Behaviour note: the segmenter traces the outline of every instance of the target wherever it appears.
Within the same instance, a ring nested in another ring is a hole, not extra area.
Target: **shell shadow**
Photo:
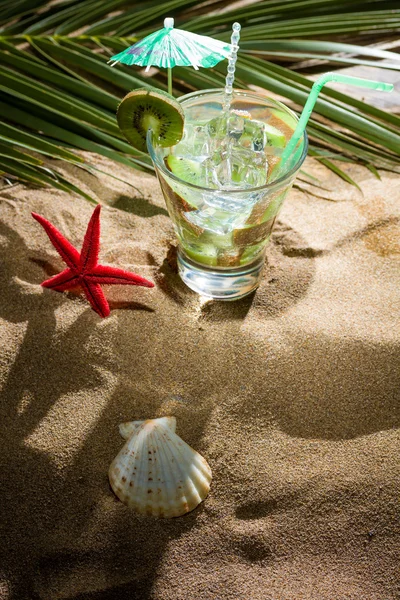
[[[64,551],[43,556],[37,561],[34,589],[39,598],[49,598],[69,589],[74,589],[73,600],[147,600],[154,597],[152,591],[162,557],[169,544],[183,535],[195,525],[197,509],[185,517],[174,520],[159,520],[128,515],[121,504],[121,517],[114,522],[113,543],[107,548],[100,551],[93,550],[68,552]]]
[[[183,402],[173,411],[161,407],[151,390],[141,398],[140,403],[132,402],[132,387],[126,382],[121,382],[95,427],[85,439],[85,444],[64,476],[64,487],[70,489],[70,495],[58,506],[59,514],[53,519],[52,528],[57,538],[57,530],[64,530],[65,523],[69,523],[68,533],[63,533],[65,546],[72,546],[73,550],[59,549],[41,556],[35,564],[33,589],[39,598],[50,598],[62,593],[67,597],[67,590],[74,589],[74,600],[80,599],[101,600],[107,599],[146,600],[153,598],[152,592],[163,556],[169,545],[184,535],[202,519],[205,508],[203,503],[187,515],[172,519],[162,519],[137,515],[118,500],[112,491],[107,478],[108,467],[125,442],[118,432],[118,423],[135,418],[157,416],[161,414],[174,414],[177,418],[177,433],[192,446],[201,452],[198,445],[208,418],[207,401],[200,401],[196,408],[196,430],[194,436],[191,427],[194,411]],[[107,522],[102,531],[101,550],[94,549],[82,551],[74,543],[79,537],[89,535],[92,512],[99,511]],[[80,504],[77,510],[76,497],[80,497]],[[83,485],[86,493],[79,492]]]

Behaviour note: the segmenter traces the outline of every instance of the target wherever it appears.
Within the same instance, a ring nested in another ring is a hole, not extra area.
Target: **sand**
[[[34,189],[19,185],[0,192],[0,329],[1,335],[0,474],[0,599],[24,600],[392,600],[400,598],[399,436],[400,176],[382,172],[381,182],[366,169],[344,163],[340,166],[362,185],[363,194],[309,159],[305,170],[322,179],[329,193],[302,183],[303,191],[294,190],[284,206],[268,250],[268,263],[258,293],[235,303],[205,302],[184,286],[173,269],[174,235],[156,179],[97,158],[99,166],[131,182],[138,190],[102,174],[98,180],[77,168],[68,168],[69,176],[103,202],[100,261],[134,271],[155,281],[155,289],[113,286],[105,290],[112,309],[110,318],[100,319],[82,297],[43,289],[39,284],[64,266],[39,224],[29,214],[34,210],[52,221],[73,243],[80,246],[93,206],[84,199],[51,189]],[[124,443],[117,430],[120,421],[176,415],[178,434],[207,458],[214,475],[208,499],[186,517],[164,521],[138,516],[118,501],[109,488],[106,470]]]

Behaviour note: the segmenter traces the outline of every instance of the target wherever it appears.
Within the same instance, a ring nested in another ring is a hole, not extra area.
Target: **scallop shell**
[[[175,417],[163,417],[150,420],[124,423],[120,425],[120,433],[127,442],[112,463],[109,470],[109,480],[114,493],[122,502],[139,513],[158,517],[177,517],[189,512],[205,499],[208,493],[212,476],[210,467],[204,458],[187,444],[175,433],[176,421]]]

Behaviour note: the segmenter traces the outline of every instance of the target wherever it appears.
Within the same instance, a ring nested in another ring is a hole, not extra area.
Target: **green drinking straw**
[[[279,164],[281,167],[287,161],[294,151],[304,132],[319,94],[322,88],[326,83],[333,82],[345,83],[360,87],[389,92],[393,90],[394,85],[386,83],[359,78],[332,72],[328,72],[319,77],[314,83],[294,132],[283,152]]]

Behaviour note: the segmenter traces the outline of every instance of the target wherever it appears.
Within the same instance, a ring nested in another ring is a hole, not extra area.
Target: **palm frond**
[[[384,68],[388,71],[400,69],[399,53],[374,47],[374,41],[397,36],[400,29],[400,8],[397,2],[382,0],[262,0],[243,7],[227,7],[225,2],[211,0],[203,6],[192,0],[136,2],[129,0],[65,0],[51,5],[43,0],[17,0],[11,3],[1,0],[0,23],[0,118],[0,171],[12,177],[39,185],[51,185],[90,197],[53,168],[45,167],[47,158],[70,162],[93,171],[75,150],[97,153],[120,163],[141,169],[152,170],[152,164],[148,156],[133,149],[122,137],[116,123],[115,112],[121,97],[130,90],[148,85],[166,89],[166,73],[161,71],[151,78],[137,69],[120,65],[111,69],[107,63],[109,57],[162,26],[163,16],[173,16],[178,27],[228,41],[233,21],[237,20],[242,23],[241,51],[237,65],[236,87],[257,86],[285,98],[297,107],[303,106],[312,84],[304,59],[313,59],[320,71],[350,64]],[[377,168],[400,171],[400,117],[331,88],[324,88],[308,128],[311,141],[311,154],[352,184],[356,184],[335,162],[351,161],[363,164],[379,177]],[[174,93],[178,95],[197,89],[223,86],[227,65],[221,64],[214,69],[196,71],[186,68],[174,68]],[[336,126],[327,126],[326,118]]]

